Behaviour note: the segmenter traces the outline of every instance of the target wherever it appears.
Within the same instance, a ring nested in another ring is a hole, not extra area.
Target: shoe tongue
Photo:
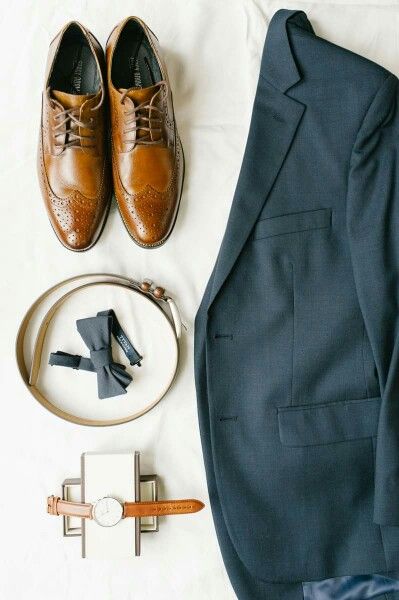
[[[52,97],[56,100],[62,105],[64,109],[77,108],[81,107],[87,100],[94,98],[95,94],[88,94],[84,95],[70,94],[52,89],[51,93]]]
[[[144,102],[149,102],[157,91],[160,89],[158,85],[148,87],[144,88],[130,88],[127,92],[126,96],[133,100],[135,104],[140,104]],[[123,93],[126,92],[126,89],[120,89],[119,91]]]

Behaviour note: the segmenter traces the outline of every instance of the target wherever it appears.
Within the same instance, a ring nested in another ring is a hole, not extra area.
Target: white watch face
[[[117,524],[122,518],[123,512],[123,508],[120,502],[114,498],[110,497],[104,497],[96,502],[93,507],[93,517],[96,522],[101,526],[106,527],[111,527]]]

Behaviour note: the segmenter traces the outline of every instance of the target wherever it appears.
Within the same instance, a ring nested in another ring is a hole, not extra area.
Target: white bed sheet
[[[193,319],[222,238],[244,149],[267,24],[275,11],[281,7],[305,9],[318,35],[373,59],[399,75],[399,0],[290,2],[263,0],[69,0],[15,0],[2,3],[0,46],[1,163],[0,168],[1,220],[1,330],[0,505],[0,599],[5,600],[95,600],[231,600],[235,597],[225,572],[212,523],[200,445],[193,374]],[[175,110],[186,158],[186,178],[180,214],[172,237],[163,248],[146,252],[132,243],[114,206],[100,241],[91,251],[81,254],[68,253],[57,241],[47,221],[36,178],[35,161],[44,66],[49,42],[67,20],[79,19],[104,43],[114,24],[131,13],[142,17],[158,35],[167,61],[174,94]],[[14,340],[20,318],[31,301],[54,282],[74,274],[98,271],[121,273],[135,278],[150,277],[164,285],[179,303],[188,330],[183,339],[181,370],[173,389],[155,410],[136,422],[110,429],[83,428],[62,421],[46,411],[27,393],[17,373],[14,356]],[[57,489],[65,476],[78,476],[81,451],[141,449],[144,471],[157,472],[163,479],[163,496],[199,497],[207,503],[206,511],[191,517],[166,519],[157,535],[144,537],[142,558],[116,562],[94,562],[80,559],[79,539],[62,539],[60,522],[45,515],[45,497]]]

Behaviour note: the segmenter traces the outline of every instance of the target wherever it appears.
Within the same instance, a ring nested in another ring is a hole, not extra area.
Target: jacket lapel
[[[239,177],[226,229],[217,261],[213,281],[213,285],[208,304],[208,309],[224,283],[235,263],[256,221],[285,158],[304,110],[304,106],[273,89],[266,90],[267,83],[261,79],[259,85],[254,107],[249,134]]]
[[[289,149],[305,108],[302,104],[284,94],[287,89],[299,81],[301,77],[291,51],[287,28],[287,20],[294,18],[302,27],[304,12],[282,10],[277,12],[270,23],[263,54],[259,81],[255,99],[248,138],[240,173],[225,233],[214,272],[213,284],[208,303],[209,308],[226,280],[245,244],[277,176]]]

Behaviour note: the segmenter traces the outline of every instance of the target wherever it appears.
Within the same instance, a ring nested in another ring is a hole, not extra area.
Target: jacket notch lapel
[[[314,33],[311,25],[303,11],[281,9],[275,13],[269,25],[262,57],[259,80],[247,143],[226,230],[215,267],[212,287],[208,303],[209,309],[228,276],[249,236],[283,163],[303,114],[305,106],[284,93],[301,80],[301,74],[291,48],[290,29],[292,25]]]
[[[212,291],[209,298],[208,310],[223,285],[241,252],[268,196],[288,151],[305,108],[302,104],[286,96],[272,86],[261,76],[258,85],[247,143],[227,225],[215,269]]]

